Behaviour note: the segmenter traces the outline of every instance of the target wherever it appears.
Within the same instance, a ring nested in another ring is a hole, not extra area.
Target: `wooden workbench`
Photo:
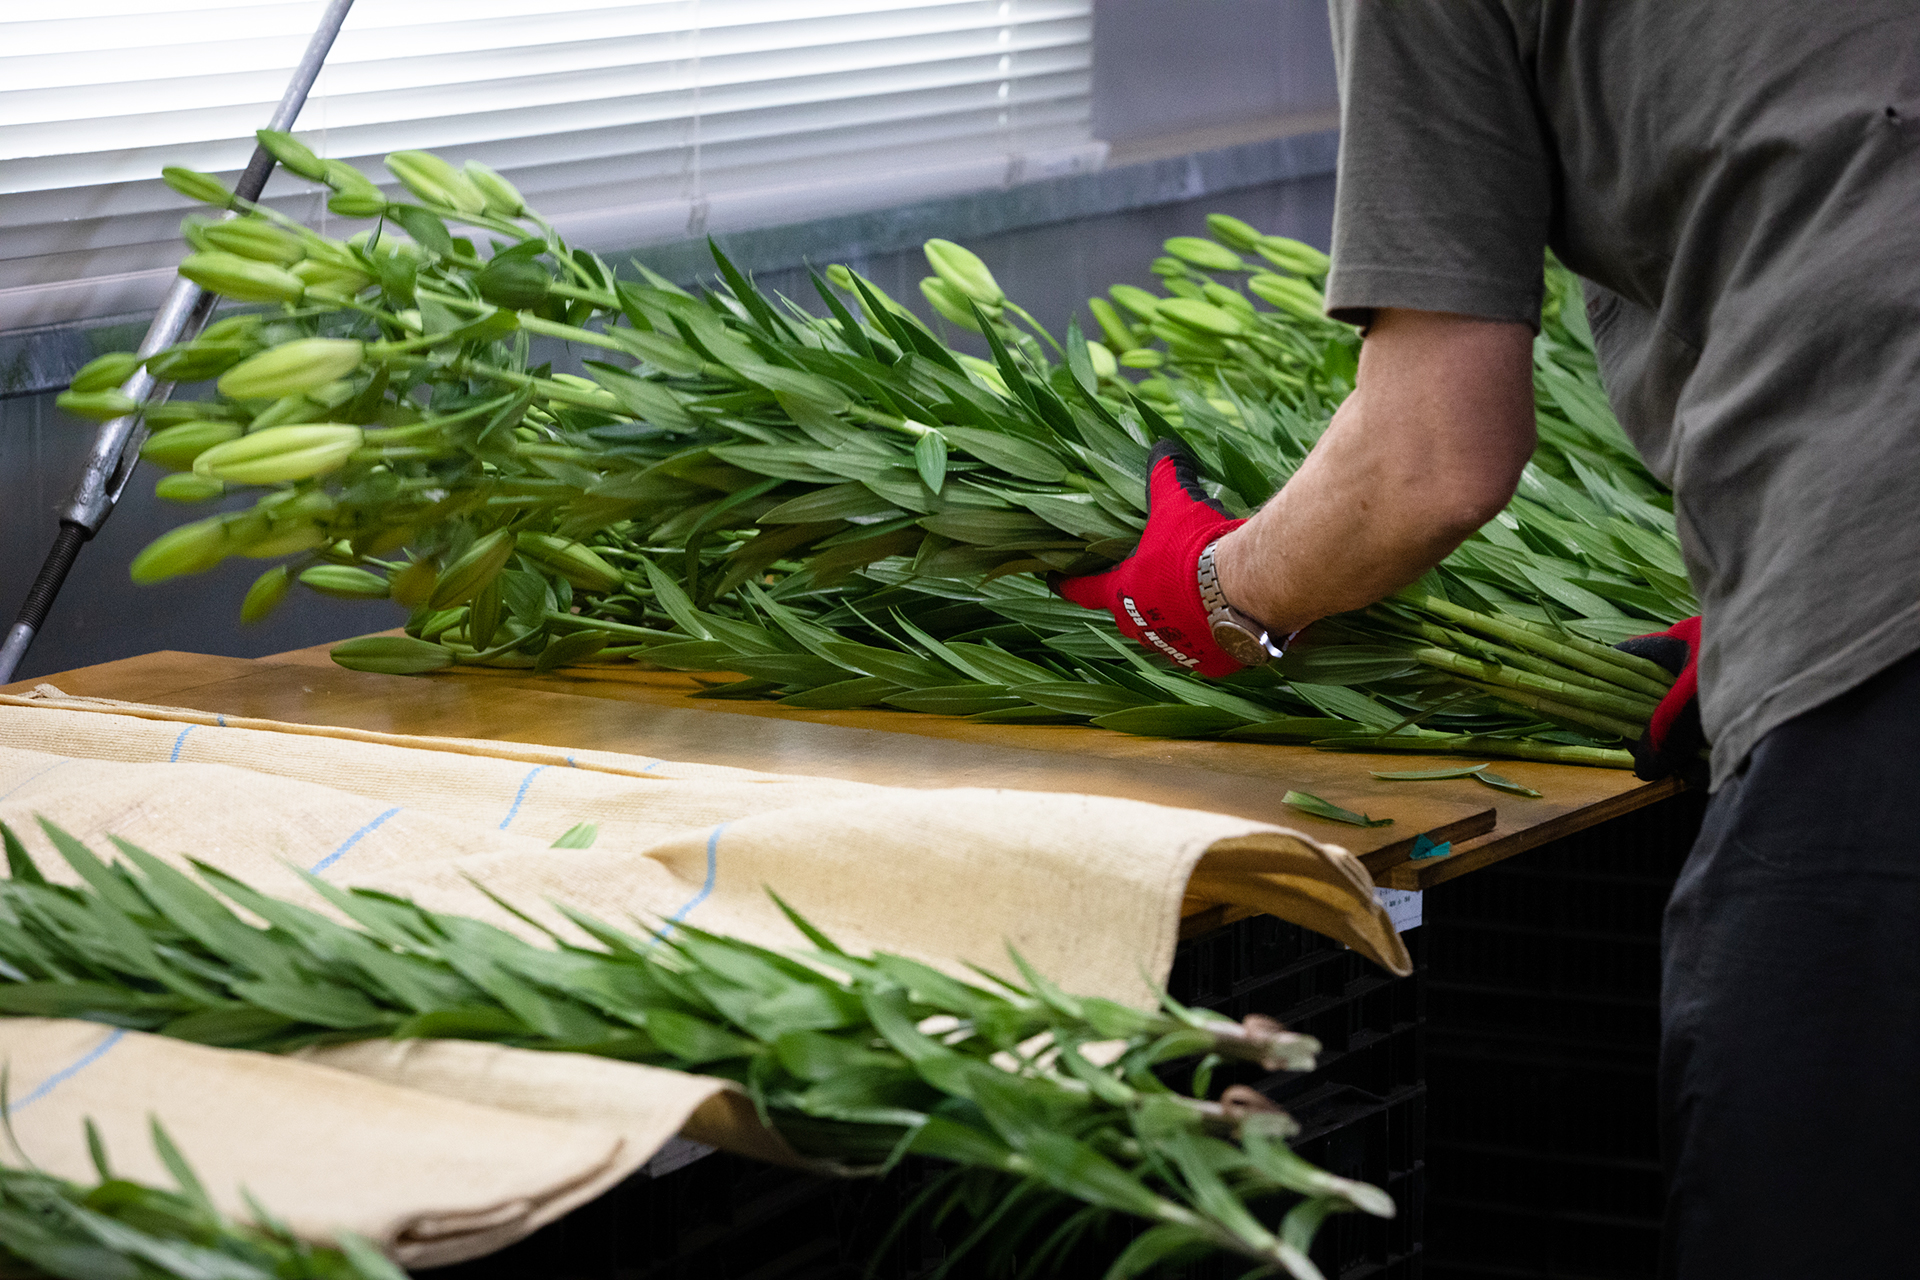
[[[421,678],[347,672],[317,646],[257,660],[164,651],[3,686],[0,692],[22,693],[43,682],[70,693],[262,718],[405,734],[474,737],[642,754],[661,758],[914,787],[984,787],[1106,795],[1220,812],[1296,829],[1355,852],[1382,886],[1421,890],[1662,799],[1678,791],[1678,783],[1643,784],[1626,771],[1514,761],[1493,762],[1500,773],[1543,793],[1537,800],[1496,791],[1471,779],[1392,783],[1371,778],[1369,770],[1404,770],[1478,759],[1317,751],[1307,747],[1140,738],[1083,726],[1000,726],[909,712],[795,710],[767,702],[693,698],[704,686],[693,676],[610,662],[551,673],[461,668]],[[1281,803],[1288,789],[1309,792],[1348,809],[1394,820],[1391,826],[1364,828],[1318,819]],[[1190,935],[1246,914],[1191,899],[1182,932]],[[1409,860],[1418,835],[1452,846],[1447,856]]]

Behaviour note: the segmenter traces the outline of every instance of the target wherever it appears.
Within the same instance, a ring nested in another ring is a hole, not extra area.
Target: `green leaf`
[[[661,1008],[648,1013],[646,1029],[659,1045],[686,1067],[695,1067],[717,1061],[751,1056],[757,1046],[752,1042],[691,1015]]]
[[[1311,794],[1297,791],[1288,791],[1282,798],[1282,803],[1322,818],[1363,827],[1379,827],[1392,824],[1394,819],[1376,819],[1338,806]]]
[[[1533,798],[1542,798],[1542,793],[1494,773],[1482,767],[1471,775],[1489,787],[1516,795]]]
[[[1044,447],[1025,439],[977,428],[945,426],[941,430],[951,446],[1002,472],[1027,480],[1050,484],[1064,483],[1070,473],[1065,463]]]
[[[613,640],[612,633],[601,630],[583,630],[551,640],[536,658],[535,670],[544,673],[584,660],[596,654]]]
[[[1401,771],[1370,771],[1372,776],[1377,779],[1399,781],[1418,781],[1451,779],[1472,776],[1487,766],[1482,764],[1427,770]]]
[[[1102,716],[1134,708],[1157,706],[1151,699],[1113,685],[1076,681],[1047,680],[1011,686],[1010,692],[1046,708],[1077,715]]]
[[[945,715],[973,715],[982,712],[1021,705],[1021,699],[1010,694],[1005,686],[983,683],[963,683],[928,687],[895,694],[885,698],[886,704],[911,711]]]
[[[1207,1233],[1195,1227],[1170,1223],[1155,1226],[1135,1238],[1106,1271],[1104,1280],[1131,1280],[1163,1264],[1202,1259],[1214,1251],[1215,1245]]]
[[[872,521],[907,514],[859,481],[848,481],[801,495],[780,504],[757,518],[759,524],[813,523],[837,520]]]
[[[598,835],[598,824],[591,822],[582,822],[571,827],[557,839],[553,843],[550,847],[558,849],[584,849],[592,847]]]
[[[930,431],[921,436],[914,449],[915,466],[922,481],[937,496],[943,489],[947,472],[948,451],[945,441],[938,432]]]
[[[882,677],[874,676],[841,681],[780,698],[779,705],[803,709],[840,710],[876,705],[903,688],[899,683]]]
[[[1131,707],[1096,716],[1092,721],[1095,726],[1135,735],[1176,738],[1185,737],[1209,737],[1245,722],[1242,717],[1216,708],[1178,704],[1157,704]]]

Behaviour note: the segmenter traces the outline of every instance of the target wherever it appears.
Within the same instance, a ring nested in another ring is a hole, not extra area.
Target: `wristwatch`
[[[1220,540],[1216,539],[1203,549],[1198,559],[1198,581],[1200,594],[1213,640],[1230,657],[1245,666],[1257,666],[1283,656],[1284,648],[1271,640],[1267,631],[1252,619],[1234,609],[1228,604],[1220,587],[1214,562],[1214,552]]]

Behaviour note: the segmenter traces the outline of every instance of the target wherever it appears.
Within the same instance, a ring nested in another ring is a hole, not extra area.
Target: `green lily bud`
[[[143,357],[131,352],[113,352],[94,358],[76,372],[70,384],[70,391],[81,393],[117,389],[145,362]]]
[[[525,214],[526,208],[524,198],[514,185],[489,166],[474,160],[468,160],[464,166],[465,174],[474,187],[480,191],[486,202],[486,212],[502,217],[515,218]]]
[[[1245,296],[1235,290],[1216,283],[1208,283],[1202,290],[1203,296],[1206,300],[1223,309],[1238,313],[1244,316],[1250,316],[1255,312],[1252,304]]]
[[[199,382],[219,375],[259,349],[256,344],[249,342],[214,342],[203,339],[165,349],[147,360],[147,370],[157,380],[175,382]]]
[[[843,264],[836,263],[830,265],[825,269],[824,273],[829,282],[835,287],[845,292],[855,292],[853,273]]]
[[[507,530],[496,530],[476,540],[465,552],[446,567],[428,601],[429,607],[438,610],[468,601],[499,573],[514,552],[515,537]]]
[[[268,569],[254,581],[243,600],[240,610],[240,621],[250,624],[262,621],[277,608],[289,592],[293,579],[290,569],[285,564]]]
[[[328,535],[321,526],[305,520],[279,521],[267,520],[262,524],[257,523],[248,525],[246,541],[234,548],[239,555],[254,559],[276,559],[313,550],[328,541]],[[254,514],[260,514],[257,506]]]
[[[930,239],[922,247],[926,258],[936,275],[961,293],[985,305],[1003,303],[1006,296],[990,271],[979,257],[955,242],[943,239]]]
[[[194,473],[232,483],[265,485],[312,478],[339,469],[361,445],[364,437],[360,427],[333,423],[271,427],[210,448],[194,460]]]
[[[105,422],[136,412],[139,406],[137,401],[115,389],[89,392],[64,391],[56,399],[57,408],[74,416],[100,422]]]
[[[1124,284],[1111,286],[1108,292],[1112,299],[1143,320],[1150,321],[1154,319],[1163,300],[1144,289]]]
[[[388,201],[376,189],[372,193],[356,192],[336,194],[328,199],[327,206],[330,212],[343,217],[367,218],[384,216],[388,208]]]
[[[505,259],[495,258],[472,277],[482,299],[496,306],[516,311],[538,306],[547,298],[551,282],[547,269],[538,263],[525,258],[514,257]]]
[[[199,336],[198,341],[221,343],[250,342],[256,340],[265,317],[258,314],[243,314],[226,317],[207,326]]]
[[[381,198],[381,194],[377,185],[356,167],[343,161],[327,159],[321,161],[320,180],[340,195],[354,195]]]
[[[1171,257],[1158,257],[1148,265],[1151,272],[1164,278],[1179,279],[1184,278],[1188,272],[1188,267],[1177,258]]]
[[[400,151],[388,155],[385,160],[386,168],[422,201],[471,214],[483,213],[488,205],[486,197],[467,176],[437,156],[421,151]]]
[[[995,363],[956,351],[955,356],[966,369],[1001,397],[1011,399],[1012,394]]]
[[[983,330],[973,312],[970,298],[947,281],[938,277],[926,277],[919,282],[920,291],[935,311],[949,321],[972,332],[979,333]],[[988,308],[983,306],[982,311],[997,319],[999,307]]]
[[[189,470],[200,454],[217,445],[239,439],[243,434],[243,428],[235,422],[201,419],[169,426],[152,434],[141,448],[141,458],[160,466],[177,470]]]
[[[1304,319],[1314,320],[1324,318],[1325,300],[1320,292],[1304,280],[1260,272],[1249,280],[1248,287],[1255,295],[1277,308]]]
[[[375,573],[358,567],[338,565],[315,565],[301,572],[298,577],[301,584],[321,594],[340,599],[383,599],[389,597],[389,587],[386,579]]]
[[[1158,317],[1202,334],[1225,336],[1237,336],[1245,330],[1244,321],[1232,313],[1210,303],[1188,298],[1175,298],[1163,302],[1158,309]]]
[[[251,432],[278,426],[297,425],[322,421],[329,416],[330,409],[303,393],[297,393],[279,399],[254,417],[248,425]]]
[[[215,224],[216,220],[197,213],[189,215],[181,221],[181,236],[195,252],[208,252],[215,251],[215,246],[206,237],[205,233],[207,228]]]
[[[282,167],[297,175],[315,181],[323,181],[325,177],[325,164],[317,155],[287,132],[265,129],[255,131],[258,142]]]
[[[214,251],[231,253],[242,258],[285,266],[301,261],[307,254],[306,246],[299,237],[262,219],[242,218],[211,223],[201,229],[201,237]]]
[[[1249,269],[1237,253],[1219,243],[1199,237],[1181,236],[1166,240],[1163,247],[1169,255],[1205,270],[1226,271],[1241,271]]]
[[[1124,367],[1147,370],[1161,368],[1165,363],[1165,356],[1157,350],[1146,347],[1140,347],[1123,353],[1117,357],[1117,363]]]
[[[372,277],[360,271],[331,262],[309,258],[294,265],[291,269],[292,274],[304,283],[310,296],[330,300],[346,301],[353,298],[374,282]]]
[[[417,607],[406,627],[407,633],[421,639],[432,641],[453,628],[467,612],[464,608],[452,608],[438,611]]]
[[[437,586],[439,577],[437,565],[430,557],[413,561],[392,576],[390,582],[390,594],[396,602],[410,609],[417,609],[426,604]]]
[[[1153,322],[1152,331],[1166,343],[1171,354],[1184,359],[1217,360],[1225,358],[1229,353],[1219,337],[1164,320]]]
[[[224,517],[214,516],[169,530],[144,548],[134,558],[129,567],[131,581],[144,585],[160,582],[170,578],[204,571],[219,563],[229,548],[228,520]]]
[[[1215,213],[1207,216],[1206,221],[1209,232],[1216,239],[1231,248],[1243,252],[1250,252],[1255,250],[1263,238],[1262,233],[1248,223],[1229,215]]]
[[[1114,351],[1125,352],[1139,345],[1132,331],[1111,304],[1104,298],[1095,297],[1088,300],[1088,307],[1103,334],[1106,344]]]
[[[213,421],[231,423],[234,419],[232,412],[225,406],[210,402],[181,400],[148,406],[143,416],[148,427],[156,433],[164,429],[191,422]]]
[[[424,253],[417,244],[387,229],[376,240],[371,230],[356,233],[347,240],[348,245],[370,255],[385,255],[391,257],[405,257],[417,263],[423,261]]]
[[[408,636],[367,636],[345,642],[331,650],[330,655],[336,663],[350,670],[379,674],[396,675],[423,674],[449,666],[455,661],[453,652],[443,646]]]
[[[1115,355],[1102,343],[1089,341],[1087,345],[1088,356],[1095,374],[1099,378],[1110,378],[1117,375],[1117,364]]]
[[[189,198],[225,209],[231,207],[236,197],[227,187],[211,174],[175,166],[167,166],[162,169],[162,179],[170,188]]]
[[[334,511],[336,504],[330,495],[319,489],[309,488],[294,490],[284,490],[262,496],[256,504],[256,509],[274,521],[308,520],[329,515]]]
[[[316,388],[340,379],[358,368],[364,356],[364,344],[352,339],[308,338],[284,343],[248,358],[229,370],[217,383],[220,393],[234,399],[276,398]]]
[[[226,490],[224,483],[187,473],[176,473],[161,478],[155,485],[155,496],[165,501],[186,504],[202,502],[221,496]]]
[[[223,252],[195,253],[183,260],[178,269],[179,274],[214,293],[240,301],[298,303],[304,292],[304,286],[299,279],[282,268]]]
[[[1330,268],[1331,260],[1327,255],[1312,246],[1293,239],[1277,236],[1263,236],[1255,249],[1263,258],[1285,271],[1304,276],[1317,276],[1325,274]]]
[[[618,589],[626,581],[618,570],[583,544],[557,536],[535,533],[523,533],[518,538],[516,548],[520,554],[554,571],[579,590],[602,593]]]

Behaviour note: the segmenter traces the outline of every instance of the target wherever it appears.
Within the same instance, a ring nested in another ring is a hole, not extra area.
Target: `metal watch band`
[[[1260,665],[1283,655],[1284,649],[1272,642],[1267,631],[1252,619],[1234,609],[1228,604],[1220,587],[1214,561],[1214,552],[1219,542],[1217,538],[1201,551],[1197,566],[1199,592],[1213,639],[1234,660],[1248,666]]]

